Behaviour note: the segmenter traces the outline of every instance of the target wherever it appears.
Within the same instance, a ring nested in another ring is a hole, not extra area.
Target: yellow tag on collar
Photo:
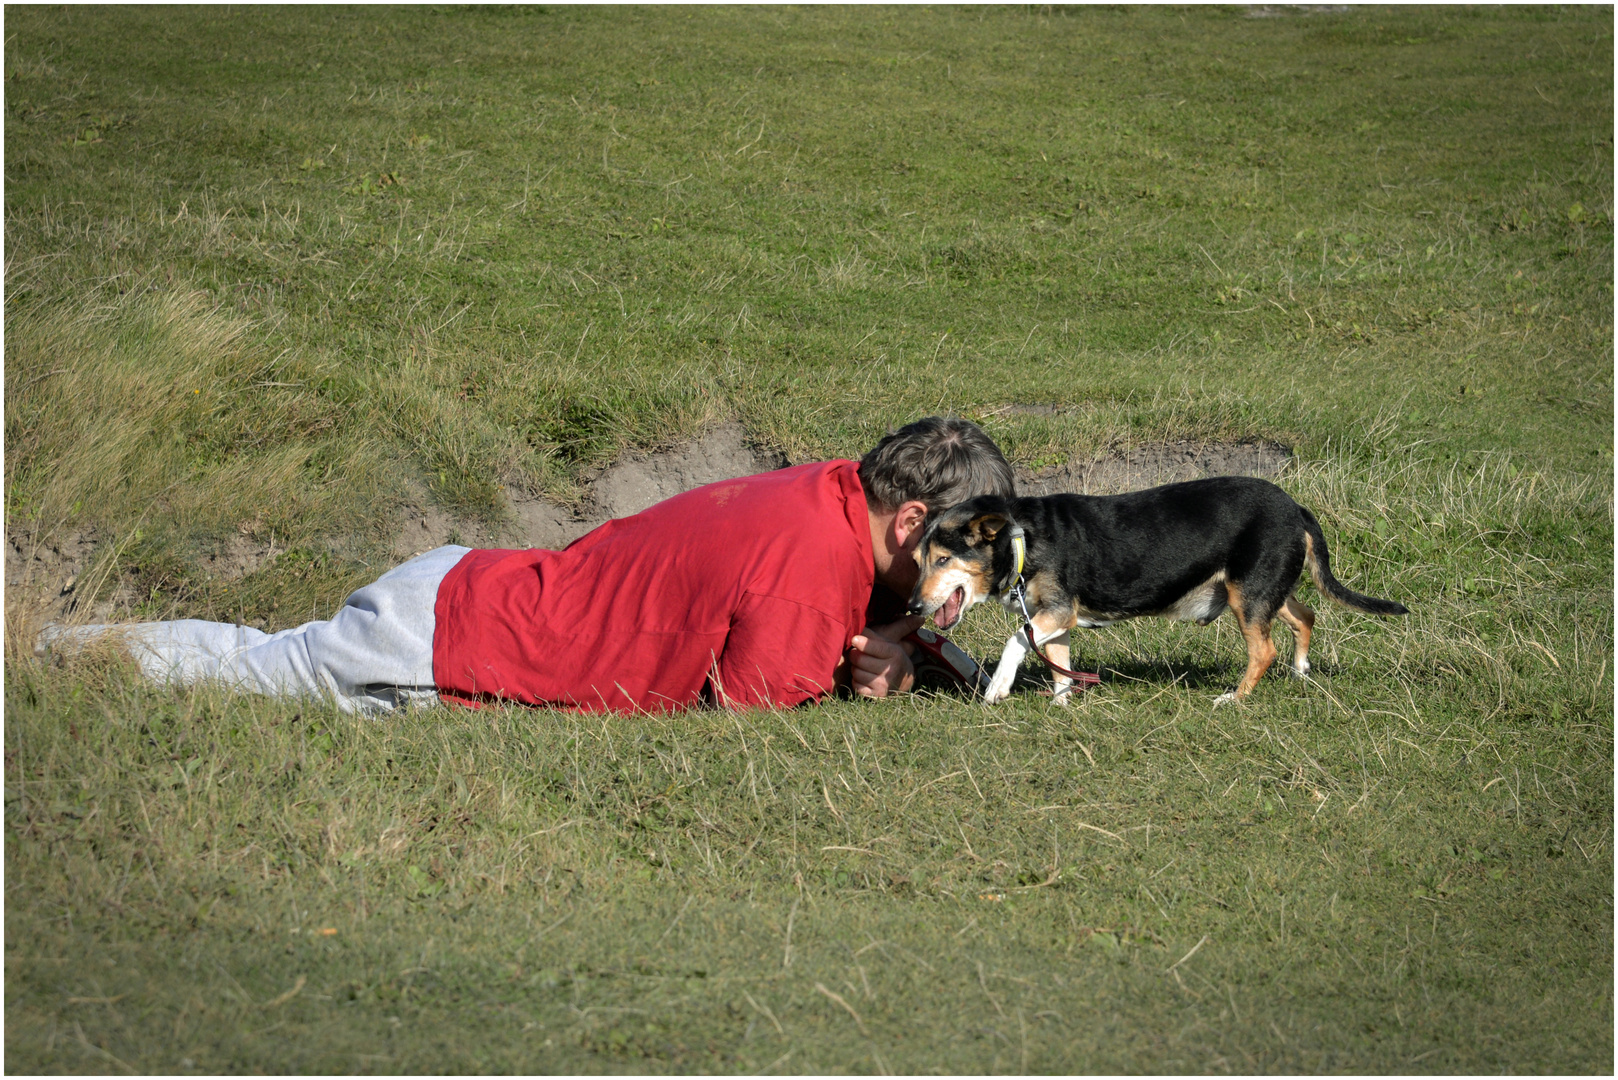
[[[1011,540],[1014,558],[1014,579],[1021,580],[1026,560],[1026,544],[1024,530],[1019,526],[1014,526],[1011,531]]]

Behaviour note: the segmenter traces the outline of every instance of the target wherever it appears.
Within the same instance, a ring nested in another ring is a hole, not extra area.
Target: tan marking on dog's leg
[[[1059,614],[1041,611],[1035,613],[1030,620],[1036,633],[1037,643],[1041,645],[1065,633],[1077,623],[1069,613]]]
[[[1276,657],[1277,651],[1271,638],[1269,624],[1259,625],[1254,622],[1243,621],[1242,632],[1248,646],[1248,667],[1235,692],[1237,699],[1249,694],[1271,665]]]
[[[1215,704],[1240,699],[1248,695],[1276,658],[1277,651],[1270,636],[1270,625],[1266,622],[1261,626],[1248,618],[1239,584],[1226,583],[1229,604],[1236,617],[1247,645],[1248,665],[1243,677],[1235,690],[1219,697]]]
[[[1050,642],[1045,648],[1046,654],[1052,662],[1061,667],[1071,669],[1070,636],[1065,630],[1062,635]],[[1070,702],[1073,680],[1069,677],[1053,671],[1053,700],[1064,706]]]
[[[1031,619],[1037,640],[1049,660],[1059,666],[1066,668],[1070,667],[1069,633],[1076,621],[1071,612],[1059,614],[1052,612],[1038,612]],[[1053,698],[1058,704],[1068,705],[1073,680],[1052,670],[1054,684]]]
[[[1278,615],[1293,630],[1295,642],[1295,655],[1292,669],[1295,674],[1301,677],[1307,675],[1310,669],[1308,654],[1315,617],[1314,611],[1290,595]]]

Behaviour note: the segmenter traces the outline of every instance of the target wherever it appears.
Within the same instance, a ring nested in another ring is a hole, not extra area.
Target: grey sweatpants
[[[377,581],[352,593],[333,617],[269,635],[250,627],[196,620],[72,627],[48,626],[39,638],[42,648],[62,650],[106,634],[119,634],[149,680],[187,684],[211,681],[233,689],[273,695],[332,699],[344,711],[376,712],[436,699],[431,665],[438,585],[470,548],[452,545],[431,550],[385,573]]]

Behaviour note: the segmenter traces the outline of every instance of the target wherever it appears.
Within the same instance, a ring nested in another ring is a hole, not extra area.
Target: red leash
[[[1072,679],[1074,691],[1082,691],[1092,686],[1098,686],[1101,681],[1099,673],[1073,671],[1058,664],[1048,658],[1036,643],[1034,629],[1030,621],[1025,623],[1023,631],[1029,642],[1034,655],[1056,674]]]

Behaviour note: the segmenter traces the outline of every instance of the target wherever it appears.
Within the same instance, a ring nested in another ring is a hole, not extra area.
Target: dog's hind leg
[[[1315,617],[1315,612],[1292,596],[1289,596],[1282,608],[1278,613],[1278,617],[1292,629],[1294,635],[1295,653],[1292,669],[1293,673],[1299,677],[1306,676],[1310,669],[1308,653]]]
[[[1249,694],[1276,658],[1277,652],[1270,635],[1272,614],[1262,617],[1258,604],[1247,605],[1238,583],[1227,583],[1230,606],[1235,614],[1247,646],[1248,658],[1247,668],[1236,689],[1216,699],[1215,705],[1241,699]]]

